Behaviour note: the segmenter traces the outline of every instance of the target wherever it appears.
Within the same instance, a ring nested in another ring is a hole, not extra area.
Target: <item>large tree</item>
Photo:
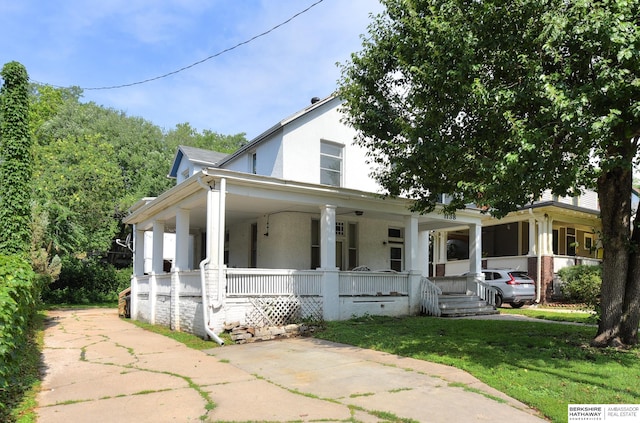
[[[29,128],[28,74],[24,66],[17,62],[9,62],[3,66],[0,76],[4,81],[0,92],[0,251],[6,254],[27,254],[31,245],[31,191],[32,160],[31,140]]]
[[[390,195],[404,195],[416,199],[416,211],[432,212],[441,193],[451,194],[453,200],[445,210],[450,214],[472,202],[500,217],[537,199],[547,188],[559,195],[577,195],[586,188],[597,189],[600,201],[604,250],[601,319],[593,345],[636,344],[640,315],[640,234],[632,229],[631,192],[633,167],[640,139],[640,1],[629,0],[382,0],[387,10],[373,19],[361,52],[353,54],[350,62],[344,65],[339,93],[345,101],[346,121],[361,132],[356,142],[368,149],[374,173]]]
[[[128,229],[120,222],[130,206],[142,198],[159,195],[175,183],[166,176],[178,145],[182,144],[226,152],[232,152],[247,141],[243,134],[225,136],[206,130],[201,133],[185,123],[165,133],[157,126],[142,118],[127,116],[124,112],[90,103],[79,102],[83,92],[78,87],[60,88],[34,84],[31,87],[30,128],[34,138],[34,184],[37,194],[34,210],[38,236],[36,250],[53,254],[83,255],[89,253],[103,254],[110,250],[113,238],[126,238]],[[109,255],[109,259],[115,259],[116,255]]]

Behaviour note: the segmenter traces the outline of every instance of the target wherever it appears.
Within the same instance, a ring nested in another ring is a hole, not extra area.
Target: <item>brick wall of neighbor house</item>
[[[440,263],[442,264],[436,264],[436,277],[440,277],[445,276],[445,266],[447,265]]]
[[[540,287],[541,285],[540,302],[544,304],[550,302],[553,294],[553,281],[554,277],[553,260],[553,256],[543,256],[541,259],[541,280]],[[528,273],[535,281],[537,278],[537,257],[528,257]]]
[[[554,266],[553,256],[542,256],[541,276],[542,280],[541,298],[541,302],[544,303],[550,302],[553,292]]]

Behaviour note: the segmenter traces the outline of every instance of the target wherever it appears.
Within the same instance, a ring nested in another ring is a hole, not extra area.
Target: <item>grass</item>
[[[114,302],[84,303],[80,304],[76,303],[70,303],[46,304],[42,307],[46,310],[58,310],[81,309],[106,308],[117,308],[118,306],[117,300]]]
[[[20,352],[21,356],[21,364],[22,370],[21,377],[22,383],[19,389],[15,391],[15,396],[12,402],[8,404],[10,411],[9,421],[14,421],[20,423],[34,423],[38,419],[34,411],[37,406],[36,397],[40,389],[41,383],[40,377],[41,353],[44,343],[44,329],[45,313],[41,311],[36,314],[33,320],[30,328],[29,341],[26,348]]]
[[[188,347],[197,350],[204,350],[218,347],[218,344],[209,340],[205,340],[195,335],[184,332],[174,331],[167,327],[157,325],[153,325],[143,322],[135,320],[127,320],[131,323],[145,330],[168,337],[182,343]],[[233,342],[227,334],[221,334],[220,336],[226,344],[233,344]]]
[[[597,324],[597,319],[594,314],[583,309],[562,309],[558,310],[554,309],[536,308],[510,309],[508,308],[499,309],[501,314],[515,314],[545,320],[569,322],[587,324]]]
[[[534,408],[554,422],[567,421],[567,404],[595,404],[636,403],[640,395],[640,351],[636,349],[625,351],[589,348],[589,342],[596,332],[594,327],[582,325],[563,325],[544,322],[450,319],[423,317],[389,318],[368,316],[347,321],[328,322],[325,330],[314,335],[319,338],[414,358],[453,366],[467,371],[485,383]],[[557,319],[575,319],[574,313],[558,313]],[[518,310],[518,314],[526,314],[530,311]]]

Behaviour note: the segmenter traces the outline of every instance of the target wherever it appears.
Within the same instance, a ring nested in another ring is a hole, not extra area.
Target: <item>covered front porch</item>
[[[428,279],[429,239],[431,232],[441,227],[464,226],[474,235],[470,241],[470,255],[467,279],[473,284],[481,283],[481,220],[478,211],[461,211],[453,221],[438,213],[420,215],[409,211],[410,202],[405,199],[382,198],[375,194],[329,186],[302,183],[218,169],[208,169],[195,175],[158,197],[139,202],[124,221],[134,227],[134,274],[132,278],[131,317],[214,338],[230,322],[250,323],[254,325],[282,325],[293,321],[346,319],[359,315],[405,315],[422,313],[440,315],[438,297],[442,289]]]

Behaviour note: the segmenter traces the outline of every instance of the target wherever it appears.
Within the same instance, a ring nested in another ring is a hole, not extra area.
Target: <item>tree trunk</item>
[[[601,210],[602,234],[604,253],[601,296],[601,314],[597,335],[592,341],[592,345],[600,347],[609,346],[618,346],[622,344],[622,320],[624,312],[625,296],[628,276],[630,252],[629,247],[631,208],[631,198],[632,176],[630,170],[616,168],[601,175],[598,181],[598,194]]]
[[[621,325],[621,338],[623,343],[629,345],[634,345],[638,343],[637,335],[640,322],[640,219],[640,203],[636,211],[631,239],[631,251],[629,265],[629,269],[627,278]]]

